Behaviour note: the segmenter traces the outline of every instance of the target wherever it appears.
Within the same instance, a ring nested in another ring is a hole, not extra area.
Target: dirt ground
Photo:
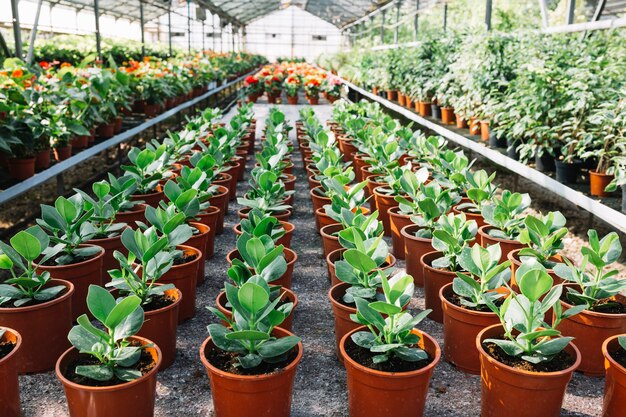
[[[299,304],[295,313],[294,332],[303,338],[304,356],[299,366],[293,396],[292,415],[296,417],[347,417],[347,399],[345,371],[335,357],[332,313],[327,296],[329,282],[320,239],[316,231],[305,173],[297,151],[293,158],[296,165],[295,173],[298,178],[295,199],[295,214],[290,221],[296,226],[292,247],[299,257],[294,270],[293,291],[299,296]],[[237,222],[237,204],[230,206],[224,234],[217,237],[215,257],[205,264],[206,281],[198,290],[196,317],[179,326],[177,359],[173,366],[159,374],[155,416],[211,416],[213,410],[209,382],[199,359],[198,348],[207,336],[206,325],[216,320],[205,307],[213,303],[226,278],[227,263],[224,256],[235,246],[235,234],[231,229]],[[425,416],[450,417],[477,417],[480,409],[480,379],[458,371],[442,359],[435,369],[426,404]],[[20,377],[24,417],[59,417],[68,415],[62,388],[53,373],[49,373]],[[600,416],[604,381],[576,374],[571,382],[563,405],[562,416]],[[578,260],[577,253],[586,236],[569,235],[566,242],[566,254]],[[442,325],[427,319],[419,326],[443,344]],[[422,309],[424,304],[423,291],[418,288],[409,308],[415,310]],[[268,105],[258,104],[255,108],[260,134]],[[292,123],[297,119],[299,106],[280,106]],[[554,209],[551,200],[540,198],[533,207],[543,210]],[[327,105],[314,107],[319,117],[324,120],[329,117],[330,109]],[[247,182],[239,182],[238,195],[246,190]],[[511,180],[504,174],[499,180],[504,184]],[[535,194],[541,194],[538,190],[528,189]],[[526,185],[520,182],[519,186],[522,190]],[[399,262],[400,269],[405,265]]]

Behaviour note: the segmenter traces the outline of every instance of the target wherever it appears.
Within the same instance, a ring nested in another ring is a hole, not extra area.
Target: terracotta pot
[[[605,373],[603,356],[601,355],[603,342],[610,337],[626,333],[626,314],[612,314],[583,310],[582,312],[569,318],[565,319],[559,324],[557,328],[563,336],[569,336],[574,337],[574,343],[580,352],[581,358],[581,362],[577,370],[588,376],[597,377],[602,377]],[[564,312],[574,306],[570,303],[560,300]],[[626,304],[626,297],[619,294],[615,297],[621,304]],[[565,286],[572,286],[570,283]],[[563,292],[566,293],[565,287]]]
[[[480,122],[477,118],[472,116],[471,118],[470,116],[469,127],[470,135],[479,135],[480,133]]]
[[[515,249],[517,250],[509,251],[508,258],[511,262],[511,267],[512,271],[510,283],[511,288],[515,291],[519,293],[519,288],[516,281],[515,276],[515,272],[521,265],[521,261],[519,257],[519,253],[520,249]],[[552,277],[554,281],[554,286],[563,282],[563,280],[556,275],[552,269],[547,269],[548,274]],[[550,259],[555,262],[563,262],[563,258],[560,254]]]
[[[341,151],[342,149],[342,158],[344,162],[350,162],[351,160],[350,155],[353,153],[358,152],[358,150],[354,144],[352,143],[352,139],[339,139],[339,146]]]
[[[602,417],[622,417],[626,403],[626,369],[612,357],[612,353],[616,352],[620,347],[617,340],[618,336],[616,335],[605,340],[602,345],[602,352],[605,359],[604,365],[606,370],[606,375],[604,393],[604,397],[602,413]]]
[[[152,193],[146,194],[134,194],[130,196],[130,200],[144,203],[155,208],[159,206],[160,201],[164,200],[165,196],[163,191],[157,191]]]
[[[206,259],[212,259],[214,255],[214,246],[217,224],[218,219],[220,215],[220,208],[213,206],[209,206],[204,213],[201,213],[196,216],[198,222],[209,227],[208,234],[206,250],[205,255],[204,253]],[[198,284],[204,283],[204,274],[200,274]]]
[[[441,288],[447,284],[451,283],[456,276],[455,272],[433,268],[431,265],[434,260],[442,256],[442,252],[435,251],[426,253],[422,256],[420,261],[423,268],[425,309],[430,309],[434,310],[427,317],[439,323],[443,323],[443,311],[439,295]]]
[[[458,114],[455,114],[456,126],[456,127],[460,129],[464,129],[468,128],[467,120],[462,116]]]
[[[480,121],[480,131],[481,139],[484,143],[489,141],[490,123],[489,121]]]
[[[414,224],[411,220],[410,215],[402,214],[399,209],[399,207],[391,207],[388,211],[390,223],[392,242],[392,252],[395,257],[402,260],[405,259],[405,241],[404,237],[401,233],[401,230],[405,227]]]
[[[279,285],[286,289],[291,289],[292,285],[292,280],[294,267],[296,262],[298,258],[296,252],[288,248],[284,248],[284,256],[287,263],[287,270],[281,277],[276,280],[271,282],[270,284],[275,285]],[[241,259],[241,258],[237,249],[234,249],[225,256],[230,268],[232,264],[233,259]]]
[[[452,107],[441,107],[441,117],[442,123],[447,125],[455,123],[455,119],[454,110]]]
[[[392,101],[396,100],[397,96],[397,91],[393,90],[389,90],[386,92],[387,96],[387,100]]]
[[[122,126],[123,120],[121,117],[117,117],[114,122],[114,133],[117,134],[121,132],[122,130]]]
[[[508,253],[514,250],[519,249],[526,247],[526,246],[518,241],[498,238],[490,236],[488,232],[495,228],[492,226],[487,224],[479,228],[478,231],[479,239],[480,237],[481,246],[485,247],[493,245],[497,243],[500,245],[501,253],[500,264],[508,259]]]
[[[362,172],[364,167],[370,166],[366,161],[367,155],[359,153],[356,153],[353,159],[354,163],[355,182],[360,183],[363,179],[363,172]]]
[[[113,255],[115,251],[121,252],[125,255],[127,255],[128,251],[121,242],[121,230],[119,234],[111,238],[92,239],[86,242],[87,244],[99,246],[104,249],[104,255],[102,259],[102,279],[100,284],[97,285],[103,286],[111,280],[108,271],[114,269],[119,269],[120,267],[119,262],[115,259]]]
[[[158,105],[156,104],[147,104],[146,102],[144,109],[144,115],[149,118],[152,118],[156,116],[159,111]]]
[[[291,242],[294,229],[295,231],[295,226],[291,223],[283,221],[279,221],[286,233],[276,241],[276,245],[282,245],[286,248],[291,248]],[[241,224],[238,224],[233,227],[233,229],[236,235],[239,236],[242,234],[241,228]]]
[[[574,364],[565,370],[556,372],[532,372],[519,370],[500,363],[489,355],[482,347],[482,341],[489,338],[497,338],[503,335],[502,325],[498,324],[484,329],[476,337],[476,346],[480,355],[481,371],[481,417],[500,417],[505,416],[528,417],[556,417],[560,415],[563,400],[567,385],[580,362],[580,354],[574,343],[569,343],[565,350],[576,359]]]
[[[49,168],[51,160],[51,156],[50,149],[46,149],[41,151],[36,154],[35,159],[35,169],[40,171]]]
[[[348,400],[350,417],[392,416],[397,417],[422,417],[433,371],[441,356],[441,351],[435,339],[429,335],[416,329],[411,330],[420,337],[419,347],[425,350],[433,360],[426,366],[417,370],[405,372],[384,372],[371,369],[358,363],[347,354],[345,347],[348,340],[355,332],[366,330],[364,325],[345,335],[340,344],[340,353],[343,359],[347,375]]]
[[[323,195],[324,189],[320,187],[317,187],[310,190],[310,194],[313,205],[313,210],[315,211],[321,208],[323,209],[324,205],[331,204],[331,199]]]
[[[339,243],[338,235],[335,235],[343,229],[343,225],[339,223],[335,223],[321,228],[320,233],[322,237],[324,256],[328,256],[332,252],[342,247]]]
[[[201,254],[197,272],[196,285],[199,283],[204,282],[205,278],[205,267],[206,255],[208,243],[210,228],[202,223],[196,222],[189,222],[189,226],[190,225],[200,232],[192,236],[185,244],[198,250]]]
[[[201,254],[199,250],[190,246],[180,245],[176,247],[189,255],[194,254],[196,258],[187,263],[173,266],[159,279],[159,283],[164,284],[172,284],[181,291],[183,297],[179,309],[178,322],[179,324],[195,316],[196,306],[196,291],[197,271],[200,265]]]
[[[425,117],[431,116],[432,114],[431,106],[432,102],[424,102],[420,101],[419,103],[418,101],[419,108],[419,112],[420,116]]]
[[[0,307],[0,323],[4,326],[17,330],[22,338],[22,343],[17,364],[17,370],[20,374],[45,372],[53,369],[57,359],[70,345],[67,336],[72,327],[73,321],[71,299],[74,292],[74,285],[67,281],[52,279],[45,287],[64,285],[67,289],[61,296],[41,304],[23,307],[7,307],[13,304],[5,304],[5,307]],[[3,384],[0,384],[1,392]]]
[[[343,304],[342,298],[345,294],[350,285],[346,283],[341,283],[331,287],[328,293],[328,297],[331,303],[334,318],[335,332],[335,338],[336,356],[342,363],[343,359],[340,353],[340,343],[343,336],[361,325],[351,320],[350,315],[352,314],[356,314],[356,308],[354,307]]]
[[[298,299],[297,295],[290,290],[286,288],[282,287],[280,293],[282,294],[281,299],[284,302],[293,302],[293,307],[290,313],[280,325],[280,327],[292,333],[293,319],[294,313],[298,304]],[[216,305],[217,309],[230,319],[232,316],[232,309],[227,306],[228,301],[225,292],[221,291],[218,295],[216,299]]]
[[[287,191],[295,191],[296,176],[292,174],[284,174],[280,177],[285,187],[286,192]]]
[[[320,181],[316,179],[314,175],[308,175],[307,177],[310,189],[321,186],[321,182]]]
[[[145,312],[145,320],[143,325],[137,335],[152,341],[161,349],[162,355],[162,362],[159,370],[164,370],[173,364],[176,358],[176,340],[179,311],[179,307],[183,297],[181,291],[176,289],[165,290],[165,294],[175,300],[172,304],[159,309]]]
[[[481,213],[474,213],[464,210],[459,210],[456,206],[452,208],[452,212],[456,214],[460,214],[461,213],[465,214],[467,220],[475,220],[477,224],[478,228],[479,228],[486,225],[487,224],[483,217]]]
[[[327,215],[324,208],[320,208],[316,210],[315,211],[315,217],[316,227],[319,233],[321,229],[329,225],[336,224],[337,224],[337,221],[331,217]]]
[[[162,355],[158,345],[154,345],[145,349],[154,359],[156,366],[146,374],[135,380],[118,385],[102,387],[95,387],[76,384],[65,377],[70,366],[79,355],[78,351],[73,347],[67,350],[58,360],[56,366],[56,375],[63,385],[68,406],[71,417],[152,417],[154,413],[154,406],[156,394],[157,373],[161,365]],[[152,343],[150,340],[135,336],[129,339],[137,341],[144,345]]]
[[[216,194],[212,195],[214,196],[208,200],[210,205],[217,207],[220,209],[215,228],[215,233],[220,236],[223,232],[225,215],[228,213],[229,199],[229,190],[225,186],[219,185]]]
[[[72,319],[76,319],[83,314],[88,314],[88,310],[86,302],[89,285],[101,285],[102,281],[103,260],[105,251],[101,248],[99,254],[85,261],[74,264],[66,265],[53,265],[55,266],[39,265],[36,266],[37,272],[48,271],[52,278],[68,281],[73,284],[75,290],[72,296],[71,302],[72,308]],[[83,244],[79,247],[96,246],[92,245]]]
[[[97,134],[99,138],[101,138],[106,139],[111,137],[114,135],[115,127],[115,122],[111,123],[108,123],[99,125],[97,129]]]
[[[274,372],[269,374],[245,376],[232,374],[221,370],[212,365],[207,359],[207,353],[216,348],[210,337],[205,340],[200,349],[200,358],[207,371],[211,386],[215,417],[269,416],[274,417],[289,417],[291,413],[291,403],[294,380],[297,366],[302,357],[303,351],[302,343],[297,344],[297,354],[295,359],[279,372]],[[273,335],[280,338],[293,335],[280,327],[274,329]]]
[[[0,342],[10,343],[14,345],[12,350],[5,356],[0,358],[0,414],[4,417],[22,417],[20,405],[18,370],[18,365],[20,358],[22,340],[20,334],[16,331],[10,328],[0,327],[0,329],[5,331],[3,335],[0,339]]]
[[[486,312],[476,311],[460,307],[447,299],[454,294],[451,283],[441,287],[439,296],[442,304],[443,314],[444,336],[444,356],[446,360],[454,365],[461,371],[473,374],[480,374],[480,363],[479,354],[475,347],[475,341],[478,333],[486,327],[501,323],[496,314],[490,311]]]
[[[238,162],[230,162],[230,168],[226,171],[231,177],[231,181],[229,187],[228,186],[229,192],[229,197],[230,201],[234,201],[236,199],[237,185],[237,180],[239,175],[239,171],[243,166]]]
[[[276,213],[272,213],[271,215],[279,220],[284,221],[288,221],[292,214],[292,210],[286,210]],[[249,208],[243,208],[237,211],[240,219],[248,218],[248,213],[252,210]]]
[[[22,181],[31,177],[35,175],[35,158],[8,158],[8,168],[9,174],[14,180]]]
[[[399,105],[404,107],[405,103],[405,98],[404,94],[403,94],[399,91],[398,90],[397,96],[397,100]]]
[[[53,151],[55,158],[56,161],[62,161],[67,159],[71,157],[72,150],[72,146],[70,144],[66,144],[68,145],[53,148]]]
[[[421,228],[417,225],[410,225],[404,227],[401,231],[405,244],[405,256],[406,262],[405,264],[406,272],[413,277],[415,286],[424,287],[424,271],[421,262],[421,257],[425,254],[433,250],[432,243],[432,239],[420,238],[415,236],[415,233]]]
[[[145,215],[146,204],[135,204],[131,211],[121,212],[116,213],[115,218],[116,221],[126,223],[130,227],[134,229],[137,227],[136,222],[146,222]]]
[[[341,248],[333,251],[326,256],[326,260],[328,268],[331,286],[334,286],[343,282],[337,277],[336,273],[335,262],[339,260],[343,259],[343,253],[345,252],[345,248]],[[385,262],[381,267],[376,270],[386,270],[395,267],[397,259],[391,254],[389,254]]]
[[[368,199],[370,206],[370,211],[373,212],[380,209],[378,207],[378,202],[376,198],[375,199],[374,189],[389,185],[385,182],[380,182],[381,178],[376,174],[372,174],[367,171],[367,168],[364,168],[363,173],[363,179],[367,181],[367,188],[366,196]],[[380,219],[380,212],[379,214],[379,221]]]
[[[86,148],[89,144],[89,136],[91,135],[79,135],[81,136],[77,136],[70,140],[70,143],[74,151]]]
[[[297,95],[293,96],[289,96],[288,94],[287,99],[287,101],[289,105],[297,105],[298,103],[298,97]]]
[[[611,194],[605,191],[606,186],[614,179],[614,175],[608,175],[604,173],[599,173],[590,169],[589,173],[590,179],[590,191],[591,195],[601,197],[607,197]]]
[[[389,211],[392,208],[398,207],[399,203],[395,199],[395,195],[390,195],[385,192],[386,187],[382,186],[374,188],[374,196],[379,213],[378,218],[383,223],[384,233],[385,236],[389,237],[392,235],[390,218]]]

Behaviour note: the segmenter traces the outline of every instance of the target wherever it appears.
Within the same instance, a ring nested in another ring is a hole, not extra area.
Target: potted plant
[[[293,74],[288,76],[285,80],[283,84],[287,97],[288,104],[294,105],[298,104],[298,92],[300,88],[301,81],[299,75]]]
[[[382,275],[381,280],[383,291],[381,300],[370,301],[360,298],[355,298],[357,309],[352,319],[362,326],[345,335],[340,342],[340,350],[347,372],[348,401],[350,417],[365,417],[381,415],[392,415],[401,417],[422,416],[432,373],[440,358],[440,350],[436,341],[429,335],[414,328],[429,314],[429,310],[423,311],[414,317],[403,309],[412,296],[414,289],[412,277],[400,274],[388,280]]]
[[[10,239],[9,244],[0,242],[0,270],[9,271],[10,278],[0,285],[0,323],[19,332],[22,340],[17,368],[20,373],[44,372],[52,369],[59,355],[69,346],[64,336],[71,327],[73,319],[71,304],[71,298],[74,292],[74,286],[70,282],[51,278],[50,272],[38,272],[35,262],[49,245],[49,238],[37,225],[19,232]],[[45,350],[41,351],[41,346],[46,346]]]
[[[569,381],[580,362],[580,354],[570,337],[562,336],[555,328],[562,320],[576,313],[573,309],[563,312],[558,301],[562,293],[562,285],[553,286],[553,280],[542,265],[534,259],[529,259],[520,268],[519,286],[520,294],[511,291],[500,307],[486,299],[487,304],[502,322],[484,329],[476,337],[476,345],[480,355],[482,381],[481,400],[481,417],[493,417],[513,414],[524,417],[555,417],[560,415],[563,398]],[[546,321],[546,311],[554,310],[554,323],[551,327]],[[520,408],[519,404],[529,405]]]
[[[246,207],[246,208],[239,211],[240,218],[245,218],[250,210],[255,209],[269,213],[280,220],[286,220],[291,216],[290,206],[284,202],[293,192],[285,190],[284,185],[278,178],[278,176],[273,172],[261,168],[252,170],[250,183],[251,187],[243,198],[238,198],[238,203]]]
[[[476,221],[479,228],[485,225],[485,221],[481,213],[482,205],[490,201],[495,194],[497,188],[493,182],[496,174],[495,172],[490,175],[484,170],[478,170],[473,172],[468,169],[465,173],[467,183],[465,187],[465,193],[468,201],[462,202],[452,209],[455,213],[459,213],[463,212],[467,218]]]
[[[286,248],[290,248],[291,240],[295,227],[291,223],[280,221],[268,214],[254,209],[248,213],[248,217],[241,220],[241,222],[233,227],[234,232],[239,236],[245,233],[255,237],[260,238],[265,235],[270,236],[276,245],[282,245]]]
[[[464,372],[475,374],[480,374],[480,364],[478,351],[472,348],[477,335],[482,329],[499,323],[499,317],[490,310],[485,299],[496,305],[500,305],[506,295],[505,285],[507,285],[511,274],[509,261],[501,261],[501,248],[498,244],[482,247],[477,243],[470,247],[465,247],[462,254],[459,258],[459,263],[462,270],[467,272],[457,272],[453,282],[442,287],[439,296],[442,303],[444,331],[444,355],[446,360]]]
[[[580,351],[581,361],[578,370],[590,376],[604,376],[604,360],[600,354],[603,341],[615,335],[626,333],[626,298],[622,293],[626,288],[626,278],[617,278],[618,270],[609,268],[621,257],[621,245],[617,233],[613,232],[600,239],[594,229],[588,230],[589,246],[581,248],[583,259],[579,268],[565,258],[565,262],[554,265],[554,273],[565,281],[566,292],[560,301],[565,311],[575,306],[585,307],[579,314],[561,322],[558,329],[562,334],[576,338],[576,344]]]
[[[137,186],[135,179],[128,175],[117,177],[108,172],[108,183],[110,187],[110,195],[119,197],[118,205],[118,209],[115,215],[115,220],[121,223],[125,223],[131,227],[136,227],[136,221],[146,222],[144,214],[146,205],[131,199],[131,196],[136,192]]]
[[[606,376],[604,394],[604,400],[602,414],[605,417],[618,417],[623,410],[624,402],[626,399],[626,385],[625,381],[626,375],[626,361],[624,358],[626,355],[626,335],[617,335],[609,338],[604,341],[602,347],[603,355],[605,359]]]
[[[279,417],[286,417],[290,416],[293,383],[297,366],[302,357],[303,349],[300,339],[279,327],[286,317],[285,312],[275,309],[281,298],[270,301],[270,290],[263,278],[248,282],[239,287],[225,283],[227,299],[232,308],[234,320],[230,319],[214,308],[209,309],[227,325],[210,324],[208,328],[210,336],[205,340],[200,349],[200,358],[210,379],[213,402],[216,417],[237,417],[253,415],[259,413]]]
[[[133,147],[128,153],[128,158],[131,165],[121,165],[124,172],[135,180],[138,186],[136,192],[131,197],[131,199],[146,203],[148,205],[156,207],[163,197],[163,193],[160,189],[159,182],[163,179],[165,170],[164,162],[168,157],[165,152],[165,147],[160,145],[155,151],[148,148],[141,150],[139,148]]]
[[[102,264],[105,251],[101,247],[85,243],[93,238],[97,232],[90,220],[94,212],[94,208],[87,209],[79,193],[69,198],[61,196],[56,199],[54,206],[41,205],[41,217],[36,220],[38,224],[48,235],[52,245],[45,249],[43,258],[37,260],[37,272],[49,272],[52,278],[66,280],[74,284],[75,291],[72,297],[72,317],[75,318],[87,312],[86,299],[88,289],[91,284],[100,285],[102,281]]]
[[[16,331],[6,327],[0,327],[0,375],[2,375],[2,384],[0,388],[0,411],[4,417],[22,417],[20,404],[18,370],[18,363],[20,349],[22,344],[22,340],[20,334]]]
[[[499,197],[495,196],[489,201],[482,205],[481,212],[486,224],[478,229],[478,233],[481,238],[481,242],[483,246],[492,245],[497,243],[500,245],[502,258],[501,262],[505,261],[509,253],[514,250],[523,248],[525,246],[519,240],[521,230],[525,227],[524,220],[524,213],[530,206],[531,200],[529,194],[514,193],[508,190],[503,190]]]
[[[137,335],[153,341],[160,347],[162,355],[162,364],[160,369],[166,369],[174,362],[176,355],[176,337],[180,304],[182,300],[182,293],[172,284],[160,284],[156,282],[175,265],[172,253],[167,251],[169,243],[166,236],[154,240],[154,235],[150,234],[146,235],[139,230],[125,229],[122,235],[122,242],[127,250],[127,254],[117,251],[114,255],[119,267],[108,271],[111,279],[105,286],[112,288],[117,296],[124,297],[131,295],[138,297],[141,301],[141,307],[144,311],[145,321]]]
[[[315,75],[307,76],[303,80],[305,94],[307,99],[311,105],[315,105],[319,104],[319,95],[321,88],[321,79]]]
[[[69,409],[72,415],[134,416],[153,416],[157,373],[162,361],[160,349],[149,340],[136,336],[144,321],[144,313],[140,305],[142,300],[135,296],[126,297],[118,303],[110,292],[93,284],[89,289],[87,304],[91,313],[103,327],[95,327],[88,319],[87,315],[81,315],[77,320],[78,324],[69,332],[68,337],[73,346],[58,359],[56,366],[56,375],[63,385]]]
[[[439,296],[440,289],[445,285],[452,282],[455,277],[457,271],[462,271],[459,261],[465,247],[474,241],[477,230],[477,226],[475,220],[468,220],[463,213],[457,214],[452,213],[440,216],[432,233],[432,247],[436,250],[426,253],[421,257],[420,262],[424,270],[424,292],[425,306],[432,311],[429,318],[440,323],[443,321],[443,312]]]

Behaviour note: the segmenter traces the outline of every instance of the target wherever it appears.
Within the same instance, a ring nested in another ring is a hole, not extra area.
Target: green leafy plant
[[[408,212],[415,212],[415,215],[411,216],[411,221],[419,226],[419,230],[415,233],[416,237],[428,239],[432,239],[432,232],[437,228],[437,220],[442,216],[448,213],[454,205],[460,201],[460,196],[449,189],[446,189],[441,186],[438,180],[434,180],[427,184],[420,186],[420,192],[416,198],[406,202],[401,201],[399,206],[401,211]],[[410,205],[414,207],[408,209],[403,207],[403,205]]]
[[[544,216],[536,217],[532,215],[528,215],[524,220],[525,227],[521,232],[518,239],[522,243],[530,246],[519,251],[519,257],[530,256],[537,258],[545,267],[550,268],[557,263],[551,260],[563,246],[562,240],[569,231],[565,227],[566,219],[559,211],[551,212]]]
[[[95,238],[109,238],[119,235],[126,226],[126,223],[115,223],[115,216],[122,206],[125,199],[123,191],[115,195],[111,195],[111,185],[105,180],[92,183],[92,191],[96,198],[93,198],[88,194],[81,190],[75,189],[81,196],[84,201],[84,205],[87,210],[93,209],[93,213],[90,220],[95,229]]]
[[[135,147],[128,152],[128,157],[131,165],[122,165],[122,169],[129,175],[136,180],[138,187],[137,192],[141,194],[148,194],[154,192],[160,180],[163,179],[165,170],[165,163],[169,158],[166,152],[165,145],[152,150],[148,148],[141,150]]]
[[[489,235],[496,238],[511,240],[518,240],[522,229],[525,227],[523,213],[530,206],[531,200],[528,194],[513,193],[508,190],[503,190],[501,196],[493,198],[482,206],[482,214],[486,222],[492,226],[488,231]]]
[[[287,271],[287,263],[284,256],[284,246],[280,245],[276,246],[274,241],[269,235],[265,235],[258,237],[253,236],[247,233],[243,233],[237,240],[237,250],[241,259],[234,259],[231,267],[228,272],[229,277],[239,286],[247,282],[251,275],[258,275],[268,283],[278,279]]]
[[[285,235],[285,230],[278,219],[260,211],[253,208],[248,214],[248,218],[242,219],[240,223],[242,232],[258,238],[266,235],[271,237],[274,242],[275,242]]]
[[[436,228],[433,232],[432,245],[435,250],[442,252],[442,256],[432,261],[432,268],[447,269],[451,271],[456,271],[459,266],[459,259],[462,254],[464,249],[475,237],[477,230],[477,225],[475,220],[467,220],[463,213],[456,215],[450,212],[450,214],[442,216],[437,220]]]

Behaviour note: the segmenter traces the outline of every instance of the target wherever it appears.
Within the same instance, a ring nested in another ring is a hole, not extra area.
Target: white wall
[[[247,25],[245,43],[247,51],[263,55],[272,61],[279,57],[304,57],[311,61],[321,54],[339,51],[341,43],[341,32],[337,27],[295,6],[271,13]],[[325,40],[314,40],[315,35],[325,37]]]

